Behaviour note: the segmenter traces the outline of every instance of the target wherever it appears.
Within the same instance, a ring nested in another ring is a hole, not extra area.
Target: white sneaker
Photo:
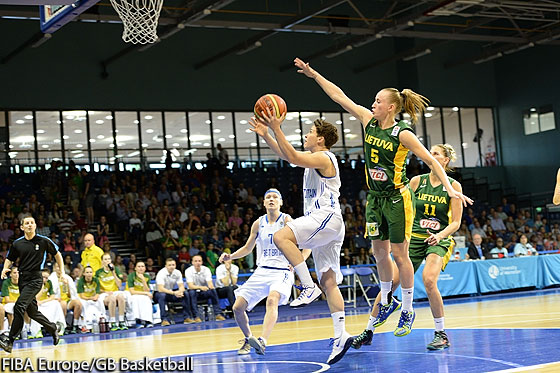
[[[352,344],[354,339],[350,334],[345,331],[339,338],[331,339],[331,343],[333,347],[330,355],[327,361],[327,364],[332,365],[339,361],[345,354]]]
[[[321,295],[321,290],[315,283],[312,287],[304,287],[299,296],[299,297],[290,303],[290,307],[296,307],[309,304]]]
[[[259,337],[258,340],[256,337],[252,336],[248,338],[248,342],[250,346],[254,348],[257,354],[262,355],[266,354],[265,353],[266,345],[263,339]]]

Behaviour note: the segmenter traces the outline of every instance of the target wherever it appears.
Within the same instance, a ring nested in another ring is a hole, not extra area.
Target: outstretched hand
[[[268,128],[266,124],[263,123],[261,119],[256,117],[253,117],[249,119],[249,123],[252,128],[250,128],[251,131],[255,133],[259,136],[261,137],[265,137],[268,132]]]
[[[222,254],[219,259],[220,264],[221,263],[225,263],[224,262],[231,259],[231,254],[227,253],[222,253]]]
[[[315,78],[317,74],[315,70],[310,67],[309,63],[305,63],[305,62],[298,58],[294,58],[294,65],[298,68],[297,72],[305,75],[310,78]]]
[[[275,113],[273,113],[267,106],[266,111],[267,112],[263,111],[260,113],[261,118],[255,118],[263,124],[269,127],[274,131],[275,130],[280,129],[281,124],[284,120],[286,116],[286,112],[279,118],[277,118]]]
[[[454,189],[447,191],[450,198],[456,198],[460,199],[464,207],[467,207],[467,202],[470,206],[471,205],[473,204],[473,200],[462,193],[457,191]]]
[[[7,273],[11,271],[11,269],[7,267],[4,267],[1,273],[0,278],[3,280],[7,278]]]

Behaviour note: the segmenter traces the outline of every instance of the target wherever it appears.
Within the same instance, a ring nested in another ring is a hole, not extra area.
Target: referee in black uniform
[[[21,228],[25,236],[15,240],[7,255],[1,275],[1,279],[5,279],[13,263],[19,258],[19,284],[20,295],[14,306],[14,317],[8,337],[4,334],[0,336],[0,346],[9,354],[12,350],[14,339],[21,332],[24,321],[24,313],[27,311],[29,317],[43,326],[53,337],[53,345],[58,345],[59,339],[57,325],[49,321],[38,309],[36,298],[37,293],[41,290],[43,283],[41,271],[45,264],[47,252],[54,256],[60,268],[64,268],[63,259],[56,244],[48,238],[36,234],[36,225],[35,220],[29,213],[21,218]]]

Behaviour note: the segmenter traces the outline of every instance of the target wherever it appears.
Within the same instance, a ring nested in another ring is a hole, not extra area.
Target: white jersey
[[[281,251],[276,246],[273,241],[273,235],[285,226],[285,219],[290,216],[281,212],[278,218],[272,225],[268,220],[268,216],[264,215],[259,218],[259,225],[258,234],[256,239],[257,253],[257,265],[260,267],[270,267],[283,269],[288,268],[289,263]]]
[[[339,170],[335,155],[329,151],[322,152],[329,157],[335,168],[335,176],[331,177],[325,177],[321,175],[317,169],[310,168],[306,168],[304,174],[303,188],[304,210],[304,215],[308,215],[317,210],[333,212],[340,214],[341,212],[339,201],[341,183]]]

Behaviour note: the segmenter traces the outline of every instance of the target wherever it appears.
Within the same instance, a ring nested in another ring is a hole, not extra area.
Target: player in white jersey
[[[249,254],[254,248],[256,243],[257,251],[257,263],[258,267],[248,281],[235,290],[236,300],[233,306],[234,315],[237,323],[245,336],[242,347],[238,350],[238,354],[248,354],[252,345],[258,354],[264,354],[267,340],[278,317],[278,305],[286,304],[289,300],[294,279],[294,275],[289,267],[289,263],[282,253],[275,245],[273,241],[274,233],[284,227],[291,219],[289,215],[281,213],[282,198],[280,192],[275,189],[269,189],[265,194],[263,202],[267,212],[252,224],[251,232],[244,246],[231,254],[223,253],[220,258],[220,262],[232,259],[239,259]],[[262,336],[257,338],[252,335],[246,310],[251,310],[258,302],[267,297],[267,301]]]
[[[353,342],[353,338],[345,329],[344,300],[338,286],[343,277],[340,268],[340,253],[344,235],[344,225],[339,203],[340,174],[335,156],[328,150],[339,140],[336,126],[320,119],[315,121],[305,139],[304,148],[310,152],[297,152],[287,140],[280,126],[286,115],[280,117],[268,110],[268,113],[262,112],[259,119],[255,118],[251,119],[252,131],[262,137],[277,155],[291,163],[305,168],[303,188],[304,198],[304,216],[290,222],[274,235],[274,242],[295,269],[303,288],[299,297],[290,306],[298,306],[308,304],[321,295],[319,287],[313,282],[303,257],[297,245],[302,249],[311,249],[318,279],[326,294],[334,326],[333,349],[326,363],[333,364],[342,358]],[[268,126],[274,133],[276,140],[268,133]]]

